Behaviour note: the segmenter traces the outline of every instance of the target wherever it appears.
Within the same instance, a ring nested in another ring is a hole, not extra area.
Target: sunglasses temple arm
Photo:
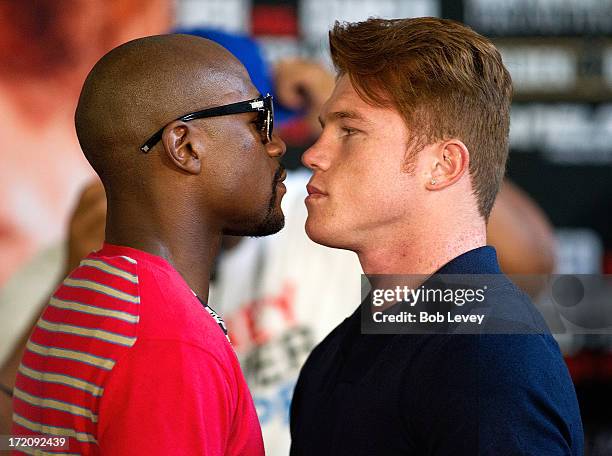
[[[163,132],[163,129],[161,129],[153,135],[143,146],[141,146],[140,150],[145,153],[148,153],[151,148],[161,140]]]

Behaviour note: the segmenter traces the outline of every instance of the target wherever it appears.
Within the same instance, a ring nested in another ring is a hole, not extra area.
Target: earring
[[[431,185],[436,185],[436,180],[432,178],[431,181]]]

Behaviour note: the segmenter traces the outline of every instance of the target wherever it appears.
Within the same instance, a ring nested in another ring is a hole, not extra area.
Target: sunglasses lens
[[[267,136],[269,141],[273,140],[272,139],[273,128],[274,118],[274,111],[273,100],[272,96],[268,96],[267,98],[266,96],[268,107],[267,111],[268,117],[268,129]]]
[[[266,139],[269,143],[270,142],[272,138],[272,118],[271,113],[270,111],[266,111],[266,118],[265,127],[266,125],[265,132]]]
[[[272,97],[268,95],[269,96],[264,97],[264,110],[258,112],[257,126],[261,133],[262,139],[266,143],[272,141],[273,123],[273,110]]]
[[[273,141],[272,140],[273,122],[273,110],[272,97],[269,95],[263,98],[264,104],[264,109],[257,112],[257,127],[261,135],[262,141],[265,143]]]
[[[259,132],[263,141],[266,142],[268,141],[268,119],[267,110],[258,111],[257,116],[257,121],[256,125]]]

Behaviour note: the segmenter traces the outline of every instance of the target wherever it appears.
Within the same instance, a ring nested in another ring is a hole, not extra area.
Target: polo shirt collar
[[[495,248],[488,246],[484,246],[470,250],[455,258],[439,269],[435,274],[499,274],[501,271],[498,262]]]

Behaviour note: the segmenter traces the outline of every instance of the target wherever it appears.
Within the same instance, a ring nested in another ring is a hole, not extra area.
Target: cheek
[[[393,172],[389,169],[392,165],[388,158],[380,157],[379,151],[374,150],[357,155],[351,156],[338,168],[338,182],[342,189],[343,197],[347,203],[359,205],[365,204],[369,205],[378,203],[385,199],[390,189],[396,182],[398,178],[397,172]]]
[[[342,192],[337,201],[337,206],[334,208],[338,215],[344,218],[356,219],[370,222],[375,220],[392,218],[405,210],[410,197],[406,192],[405,183],[407,175],[401,172],[401,160],[396,156],[382,155],[382,150],[376,150],[371,152],[359,161],[355,159],[349,163],[343,173]]]
[[[227,174],[228,183],[234,188],[253,180],[260,179],[267,176],[266,168],[269,168],[266,158],[267,158],[263,144],[255,139],[250,131],[244,129],[239,137],[237,129],[232,141],[227,143],[224,149],[221,159],[224,161]]]
[[[208,164],[209,191],[225,204],[228,208],[233,207],[244,210],[251,208],[256,211],[260,209],[261,204],[269,199],[272,188],[272,180],[274,172],[262,144],[255,142],[253,138],[246,138],[241,141],[234,141],[226,144],[214,152],[218,155],[215,165]]]

